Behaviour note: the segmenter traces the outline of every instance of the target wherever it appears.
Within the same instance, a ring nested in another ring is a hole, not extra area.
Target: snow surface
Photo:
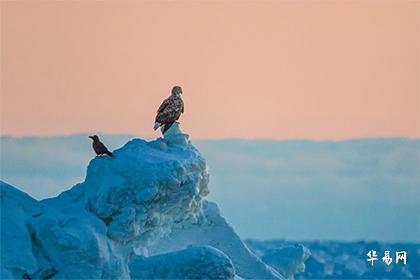
[[[0,279],[45,278],[114,279],[142,279],[146,278],[173,279],[199,278],[212,279],[231,279],[235,278],[258,279],[283,279],[278,271],[266,264],[247,248],[233,229],[220,214],[217,204],[202,199],[208,194],[209,174],[206,162],[199,152],[190,142],[188,136],[180,131],[178,124],[174,124],[162,138],[149,142],[136,138],[114,152],[115,157],[100,156],[93,159],[88,166],[85,181],[54,198],[38,201],[8,184],[1,182],[1,274]],[[296,258],[296,267],[302,267],[303,258]]]

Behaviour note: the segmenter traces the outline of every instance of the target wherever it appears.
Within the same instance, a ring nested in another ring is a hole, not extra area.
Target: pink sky
[[[222,138],[226,137],[338,139],[383,136],[400,136],[419,137],[419,94],[419,24],[420,4],[414,1],[366,2],[357,1],[341,2],[214,3],[124,2],[9,2],[1,1],[1,135],[50,135],[89,132],[126,133],[151,136],[159,134],[152,129],[156,109],[169,94],[172,86],[179,83],[184,89],[185,114],[181,118],[183,129],[196,138]]]

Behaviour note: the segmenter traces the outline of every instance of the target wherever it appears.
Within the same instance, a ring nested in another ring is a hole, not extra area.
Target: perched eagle
[[[159,127],[163,126],[162,135],[172,126],[172,124],[178,120],[180,116],[184,111],[184,105],[183,101],[181,97],[182,92],[182,88],[179,86],[174,86],[172,90],[171,96],[164,100],[157,111],[157,114],[155,120],[154,130],[158,129]]]
[[[102,155],[106,154],[112,157],[114,157],[113,153],[108,150],[104,144],[100,141],[98,136],[96,135],[92,135],[94,136],[89,136],[93,141],[92,146],[94,150],[97,155]]]

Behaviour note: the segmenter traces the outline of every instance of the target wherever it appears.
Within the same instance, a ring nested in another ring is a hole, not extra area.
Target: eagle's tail
[[[155,122],[153,129],[156,130],[162,125],[158,122]]]
[[[166,134],[164,133],[172,126],[174,122],[169,123],[165,124],[163,130],[162,129],[162,134]]]

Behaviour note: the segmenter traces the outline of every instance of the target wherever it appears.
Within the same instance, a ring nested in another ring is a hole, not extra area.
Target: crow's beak
[[[89,136],[87,137],[93,139],[93,136]]]

